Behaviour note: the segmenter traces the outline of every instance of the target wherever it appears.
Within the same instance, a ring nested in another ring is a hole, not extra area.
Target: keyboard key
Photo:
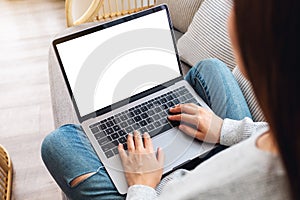
[[[152,119],[154,118],[150,117],[146,119],[146,122],[149,124],[155,121]]]
[[[152,109],[154,107],[153,103],[150,103],[146,105],[148,109]]]
[[[121,128],[117,125],[116,124],[113,128],[114,131],[119,131]]]
[[[130,126],[131,125],[136,122],[132,119],[128,119],[127,122]]]
[[[114,120],[115,124],[119,124],[121,122],[120,118],[115,118]]]
[[[97,122],[97,123],[90,125],[89,128],[91,129],[101,124],[99,123],[101,122]]]
[[[155,121],[159,120],[161,117],[157,114],[156,113],[153,117]]]
[[[138,122],[142,120],[143,119],[139,116],[135,116],[137,117],[134,117],[135,122]]]
[[[135,116],[134,112],[130,111],[132,112],[129,112],[130,119],[131,118]]]
[[[170,95],[166,97],[168,101],[173,100],[173,97]]]
[[[127,142],[127,139],[124,137],[122,137],[118,139],[119,143],[123,144]]]
[[[139,109],[135,109],[137,110],[134,110],[134,114],[137,115],[141,114],[141,111]]]
[[[111,142],[116,148],[119,144],[118,140],[115,140]]]
[[[111,121],[108,121],[106,124],[107,127],[110,127],[114,125],[115,124]]]
[[[162,125],[161,124],[159,121],[158,121],[156,121],[153,123],[156,129],[157,128]]]
[[[149,109],[145,106],[144,106],[139,109],[143,112],[145,112]]]
[[[166,98],[162,98],[160,101],[162,102],[160,103],[166,103],[167,101],[167,99]]]
[[[98,127],[95,127],[91,129],[92,133],[95,134],[99,132],[100,131]]]
[[[123,130],[122,130],[117,133],[121,136],[127,135],[127,133]]]
[[[160,112],[159,115],[163,118],[168,116],[168,114],[164,111]]]
[[[161,107],[164,111],[165,110],[169,108],[167,104],[163,104]]]
[[[99,140],[98,141],[99,145],[101,146],[111,141],[106,137],[103,138]]]
[[[148,118],[148,114],[146,113],[142,113],[141,116],[142,119],[144,119]]]
[[[109,158],[113,157],[114,155],[114,153],[110,150],[106,152],[105,153],[106,157]]]
[[[147,112],[149,116],[151,116],[155,114],[156,113],[152,110],[150,110]]]
[[[175,105],[180,104],[180,102],[177,98],[173,100],[173,102]]]
[[[140,121],[139,123],[142,127],[147,125],[147,123],[144,119],[143,121]]]
[[[174,106],[174,103],[171,101],[167,103],[167,104],[169,108]]]
[[[105,133],[101,132],[98,133],[94,135],[97,140],[102,139],[100,138],[106,137]]]
[[[105,124],[102,124],[99,126],[101,130],[105,130],[107,128]]]
[[[105,130],[106,135],[109,135],[113,133],[115,131],[111,128],[109,128]]]
[[[151,124],[147,126],[147,129],[150,131],[152,131],[155,127]]]
[[[142,134],[145,134],[143,133],[148,132],[147,128],[145,127],[142,128],[138,131]]]
[[[155,109],[154,107],[154,111],[157,113],[161,111],[162,109],[160,107],[156,107]]]
[[[123,122],[119,124],[121,125],[120,126],[123,128],[127,127],[128,126],[127,122]]]
[[[161,124],[167,124],[168,122],[167,118],[162,118],[160,121]]]
[[[121,121],[124,121],[128,119],[128,117],[127,116],[123,114],[123,115],[120,116]]]
[[[141,126],[137,123],[133,124],[132,126],[134,130],[138,130]]]
[[[133,128],[130,126],[128,127],[124,130],[128,133],[132,133],[133,132]]]
[[[188,93],[184,96],[188,99],[191,99],[193,96],[189,93]]]
[[[112,143],[108,143],[102,146],[101,147],[104,152],[108,151],[116,146]]]
[[[114,138],[114,140],[118,138],[119,138],[119,137],[118,133],[113,133],[111,136],[113,140]]]
[[[119,153],[118,148],[116,148],[112,149],[112,150],[114,154],[114,155],[118,155]]]

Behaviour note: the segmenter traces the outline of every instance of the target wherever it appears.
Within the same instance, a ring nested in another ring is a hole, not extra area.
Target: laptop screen
[[[115,25],[109,25],[107,28],[104,24],[101,29],[57,44],[56,47],[67,78],[79,111],[80,115],[84,116],[120,101],[150,89],[156,86],[181,76],[169,22],[167,11],[164,9],[133,19],[128,19]]]

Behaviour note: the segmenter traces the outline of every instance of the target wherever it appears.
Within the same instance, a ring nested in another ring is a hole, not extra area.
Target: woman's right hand
[[[193,137],[205,142],[214,143],[220,143],[220,136],[221,128],[224,121],[209,110],[195,104],[189,103],[187,104],[179,104],[169,110],[173,115],[168,116],[169,120],[174,121],[180,121],[179,129],[185,133]]]

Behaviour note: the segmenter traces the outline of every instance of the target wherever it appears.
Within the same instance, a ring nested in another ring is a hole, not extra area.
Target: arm
[[[269,126],[264,122],[253,122],[250,118],[246,118],[242,120],[222,119],[216,115],[212,112],[202,107],[198,106],[194,104],[180,104],[171,109],[170,108],[170,112],[176,114],[168,116],[169,120],[180,121],[179,129],[191,136],[203,141],[211,143],[219,143],[223,145],[230,146],[239,142],[251,136],[252,133],[255,133],[257,128]]]
[[[220,144],[224,145],[229,146],[233,145],[250,137],[252,134],[257,132],[256,130],[263,127],[267,127],[269,125],[265,122],[254,122],[249,118],[244,118],[243,120],[239,120],[225,119],[223,121],[222,127],[220,133]]]

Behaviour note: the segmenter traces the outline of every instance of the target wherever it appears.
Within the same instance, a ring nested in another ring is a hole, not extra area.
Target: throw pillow
[[[160,4],[165,3],[168,5],[170,12],[172,22],[175,28],[181,32],[184,33],[186,32],[195,14],[204,0],[157,0],[157,4]]]
[[[227,30],[227,21],[230,11],[232,7],[232,1],[228,0],[205,0],[199,9],[196,13],[189,27],[187,32],[179,39],[178,44],[178,49],[180,57],[183,61],[192,66],[199,62],[200,60],[208,58],[217,58],[226,63],[231,70],[235,67],[236,63],[235,63],[233,54],[231,50],[231,46]]]

